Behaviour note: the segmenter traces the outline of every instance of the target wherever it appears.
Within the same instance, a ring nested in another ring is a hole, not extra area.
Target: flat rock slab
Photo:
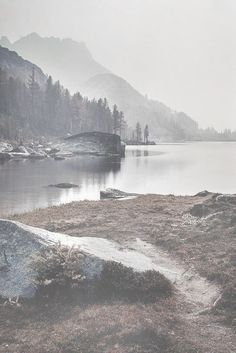
[[[124,192],[120,190],[116,189],[108,188],[105,190],[101,190],[100,193],[100,199],[122,199],[124,198],[135,197],[139,195],[136,193],[130,193]]]
[[[35,280],[37,274],[32,265],[34,256],[46,247],[54,245],[59,243],[64,246],[78,248],[79,253],[83,254],[81,266],[86,277],[91,280],[95,278],[99,277],[105,263],[111,261],[122,263],[125,267],[129,267],[136,271],[141,272],[148,270],[154,270],[158,271],[171,281],[182,294],[187,297],[188,301],[193,303],[202,309],[210,307],[219,295],[219,288],[192,271],[184,268],[176,262],[170,259],[168,255],[161,252],[150,244],[138,239],[136,241],[126,243],[124,247],[117,243],[106,239],[93,237],[75,237],[63,234],[46,231],[46,230],[25,225],[21,223],[8,220],[0,220],[0,296],[9,298],[13,298],[18,296],[25,297],[33,297],[36,291]]]
[[[71,247],[78,247],[78,250],[84,255],[83,259],[82,269],[89,280],[99,276],[106,261],[116,261],[139,272],[157,268],[150,258],[136,251],[123,248],[117,243],[102,238],[86,237],[73,237],[63,234],[50,232],[45,230],[25,225],[21,223],[8,220],[0,220],[0,296],[13,298],[18,296],[27,297],[33,297],[36,291],[35,280],[37,274],[32,266],[33,258],[38,252],[46,247],[60,243],[61,245]]]

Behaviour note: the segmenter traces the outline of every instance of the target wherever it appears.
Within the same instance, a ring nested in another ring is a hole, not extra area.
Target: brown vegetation
[[[235,205],[224,199],[221,204],[211,194],[204,197],[181,197],[153,195],[141,196],[135,199],[120,201],[76,202],[58,207],[53,207],[14,217],[15,219],[31,225],[77,236],[98,236],[116,240],[124,245],[128,241],[137,237],[147,241],[169,253],[171,257],[182,263],[187,268],[192,268],[203,276],[219,284],[223,293],[211,311],[198,312],[198,308],[176,291],[172,297],[161,299],[155,303],[131,303],[126,300],[114,298],[108,302],[86,303],[76,296],[61,298],[55,298],[49,302],[45,299],[41,302],[23,303],[21,307],[0,306],[0,319],[1,331],[0,352],[23,353],[48,353],[75,353],[155,353],[159,352],[180,353],[231,353],[235,351],[236,337],[232,330],[235,324],[235,236],[236,232]],[[196,217],[189,213],[194,205],[203,203],[206,214]]]
[[[114,262],[107,262],[105,264],[98,282],[98,290],[102,295],[104,297],[109,298],[111,297],[121,299],[127,299],[131,301],[148,302],[156,302],[160,298],[169,297],[172,293],[172,286],[169,280],[166,279],[163,275],[156,271],[151,270],[139,273],[130,268],[124,267],[122,264]]]

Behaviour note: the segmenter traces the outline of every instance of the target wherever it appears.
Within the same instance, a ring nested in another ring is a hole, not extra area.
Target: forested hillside
[[[66,136],[68,133],[75,134],[80,132],[91,131],[114,132],[122,135],[125,125],[124,116],[115,105],[111,112],[106,99],[90,100],[81,96],[78,92],[72,95],[61,85],[59,81],[53,83],[52,76],[46,77],[40,69],[31,63],[23,59],[14,52],[12,52],[5,48],[0,47],[0,137],[9,139],[13,139],[33,136],[38,135],[61,136]]]
[[[124,113],[128,124],[133,130],[138,122],[140,123],[142,130],[147,123],[150,130],[150,138],[157,140],[170,141],[196,139],[198,134],[198,127],[195,121],[185,114],[176,112],[158,101],[151,101],[141,94],[124,79],[115,75],[94,60],[91,54],[84,43],[74,41],[70,39],[48,38],[42,38],[37,33],[32,33],[12,43],[5,37],[1,39],[0,44],[4,45],[15,50],[21,55],[37,64],[46,72],[52,75],[55,79],[59,79],[64,85],[74,92],[78,90],[84,95],[89,97],[89,99],[106,97],[110,105],[116,104]]]
[[[94,77],[85,83],[82,89],[82,93],[89,97],[94,97],[105,96],[111,104],[116,103],[124,112],[127,120],[130,126],[134,127],[138,120],[142,128],[148,123],[150,130],[151,139],[158,140],[170,141],[189,140],[196,139],[199,131],[197,122],[190,118],[187,114],[174,111],[165,105],[155,100],[151,100],[144,96],[133,87],[124,79],[113,74],[102,74]]]

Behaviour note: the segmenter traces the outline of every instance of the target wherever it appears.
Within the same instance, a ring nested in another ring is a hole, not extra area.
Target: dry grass
[[[137,304],[127,304],[119,302],[89,305],[84,307],[75,300],[69,303],[61,301],[51,301],[50,305],[45,302],[37,303],[24,303],[21,308],[7,307],[0,307],[0,323],[1,327],[0,348],[1,353],[13,352],[18,353],[85,353],[127,353],[131,352],[154,353],[174,352],[179,353],[198,352],[196,343],[185,335],[185,323],[177,317],[175,302],[171,300],[165,300],[158,303],[149,305]]]
[[[236,276],[235,269],[236,248],[235,241],[236,230],[235,205],[225,203],[219,207],[215,204],[210,195],[205,198],[197,197],[181,197],[153,195],[146,195],[134,199],[122,201],[85,201],[37,211],[13,217],[14,219],[30,225],[77,236],[97,236],[115,240],[123,244],[128,240],[138,237],[162,248],[174,258],[211,280],[221,284],[225,291],[214,313],[208,312],[203,315],[194,314],[194,309],[177,292],[173,298],[160,301],[155,304],[112,302],[94,304],[81,302],[74,297],[69,300],[41,303],[24,304],[21,308],[0,307],[0,318],[1,330],[0,353],[25,353],[31,352],[38,353],[86,353],[156,353],[160,352],[179,353],[231,353],[235,351],[236,338],[231,329],[222,324],[234,326],[235,322],[234,302],[235,294],[234,280]],[[189,213],[193,206],[203,202],[208,209],[206,218],[194,218]]]

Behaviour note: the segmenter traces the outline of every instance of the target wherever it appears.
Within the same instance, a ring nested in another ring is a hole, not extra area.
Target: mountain
[[[68,134],[77,134],[83,132],[97,131],[111,133],[113,126],[113,117],[106,100],[99,99],[90,101],[87,97],[83,98],[78,92],[72,95],[58,81],[54,83],[51,77],[46,76],[41,69],[32,63],[22,58],[15,52],[0,46],[0,138],[15,140],[20,140],[26,138],[32,138],[36,136],[65,136]],[[123,115],[117,109],[117,117]]]
[[[8,38],[6,36],[2,36],[0,40],[0,45],[3,47],[7,47],[5,48],[11,49],[12,45]]]
[[[69,88],[72,92],[79,91],[90,99],[94,98],[107,97],[110,106],[116,103],[123,112],[130,127],[134,128],[138,120],[143,128],[147,123],[149,126],[150,133],[152,139],[166,140],[170,141],[174,140],[195,139],[198,133],[198,127],[196,122],[184,113],[178,113],[158,101],[150,100],[145,97],[136,90],[124,79],[115,75],[94,60],[91,54],[84,43],[78,43],[70,39],[46,38],[42,38],[37,33],[32,33],[11,44],[5,36],[1,39],[0,44],[4,44],[12,49],[16,50],[19,54],[37,64],[46,72],[51,74],[55,79],[59,79],[63,85]]]
[[[5,37],[1,38],[0,45],[8,47],[10,49],[14,50],[20,55],[38,65],[42,68],[43,71],[49,74],[56,79],[61,81],[63,85],[73,92],[77,91],[81,84],[95,75],[108,72],[108,70],[94,60],[91,54],[83,42],[78,43],[70,39],[61,39],[52,37],[48,38],[41,38],[37,33],[33,33],[24,37],[11,44],[9,40]]]
[[[176,112],[158,101],[150,100],[141,94],[136,90],[126,81],[124,79],[113,74],[104,74],[100,75],[97,75],[88,80],[81,89],[82,93],[90,98],[107,97],[109,104],[117,104],[120,110],[124,111],[126,119],[130,125],[134,127],[138,120],[143,125],[147,123],[149,124],[150,131],[152,138],[165,140],[194,139],[198,132],[198,127],[197,123],[183,112]]]
[[[33,67],[34,69],[35,75],[35,79],[38,83],[41,86],[45,84],[47,79],[46,75],[43,72],[40,68],[29,61],[24,59],[21,57],[15,52],[1,46],[0,47],[0,67],[6,72],[8,76],[13,76],[11,77],[17,78],[26,83],[32,73]]]

